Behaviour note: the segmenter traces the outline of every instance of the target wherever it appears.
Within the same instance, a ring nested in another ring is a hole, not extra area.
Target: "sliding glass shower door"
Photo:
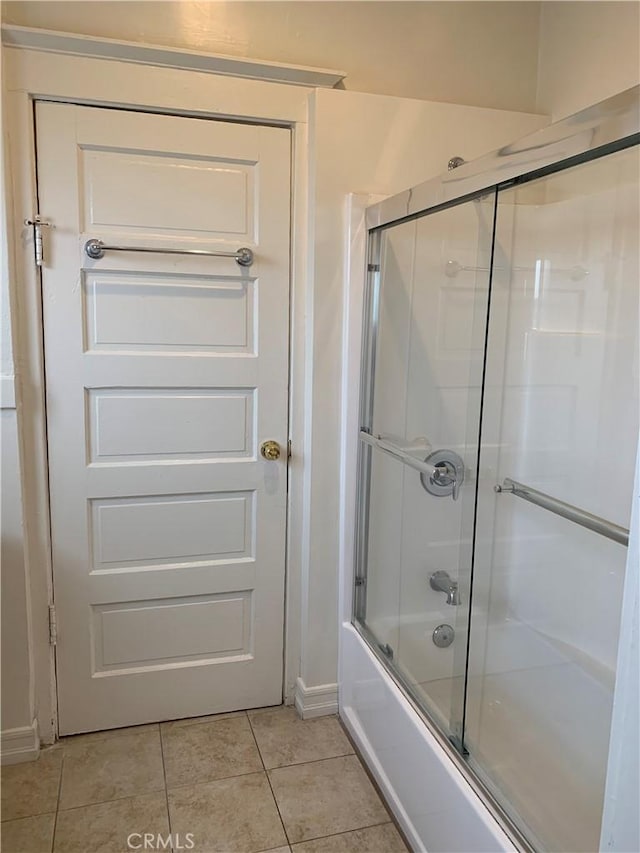
[[[369,329],[371,354],[367,396],[363,405],[361,438],[363,477],[368,486],[362,509],[360,560],[362,584],[358,592],[359,622],[388,660],[404,687],[422,702],[445,734],[461,743],[478,443],[484,347],[486,334],[495,191],[468,202],[386,229],[379,236],[379,266],[371,294],[374,321]]]
[[[599,845],[623,585],[626,564],[625,529],[629,527],[638,427],[639,158],[635,147],[498,193],[494,269],[487,357],[464,742],[473,767],[539,849],[558,851],[595,851]]]
[[[536,177],[525,176],[483,194],[379,228],[370,234],[370,263],[361,414],[355,624],[414,703],[457,754],[518,833],[536,850],[593,852],[599,845],[638,426],[639,159],[636,145]]]

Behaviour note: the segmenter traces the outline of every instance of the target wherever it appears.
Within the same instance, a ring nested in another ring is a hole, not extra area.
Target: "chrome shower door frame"
[[[372,430],[373,400],[381,275],[382,234],[387,228],[471,201],[491,192],[495,193],[493,216],[494,236],[499,194],[501,190],[640,144],[640,86],[636,86],[483,157],[369,207],[366,214],[368,238],[361,363],[359,428],[367,433]],[[445,747],[470,784],[483,798],[492,814],[520,850],[532,850],[530,843],[491,792],[478,778],[466,761],[463,719],[459,738],[457,732],[446,733],[429,717],[416,690],[393,662],[366,625],[367,546],[369,521],[368,499],[371,476],[372,446],[360,440],[358,446],[354,571],[353,624],[392,678],[401,688],[432,733]],[[487,324],[491,313],[491,280],[490,276],[487,310]],[[466,692],[465,683],[460,699],[463,715]],[[472,544],[472,560],[475,553],[475,518]],[[473,568],[468,583],[473,587]],[[464,641],[468,648],[469,633]],[[477,511],[477,481],[475,501]]]

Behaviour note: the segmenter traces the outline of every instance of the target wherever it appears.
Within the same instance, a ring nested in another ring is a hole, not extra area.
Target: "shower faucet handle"
[[[425,462],[433,466],[435,470],[431,475],[421,474],[421,481],[424,488],[431,494],[438,497],[445,497],[450,495],[455,502],[458,498],[461,486],[464,480],[464,463],[461,457],[453,450],[441,449],[431,453],[426,457]]]
[[[452,485],[452,498],[454,501],[458,501],[460,486],[460,482],[456,476]]]

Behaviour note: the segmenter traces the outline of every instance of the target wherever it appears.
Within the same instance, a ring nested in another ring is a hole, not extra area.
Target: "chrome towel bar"
[[[242,247],[234,252],[226,252],[192,249],[188,250],[168,249],[133,246],[124,246],[108,245],[97,239],[91,239],[86,242],[84,247],[86,255],[90,258],[96,260],[102,258],[107,251],[139,252],[195,256],[224,257],[233,258],[241,266],[246,267],[251,266],[254,260],[254,254],[250,248]]]
[[[428,463],[414,457],[393,443],[381,436],[375,436],[362,430],[360,432],[360,439],[365,443],[377,448],[386,453],[402,461],[409,466],[420,472],[436,479],[442,475],[443,471]]]
[[[502,484],[494,487],[495,493],[510,493],[603,536],[628,547],[629,535],[629,530],[614,523],[513,480],[509,478],[505,478]]]

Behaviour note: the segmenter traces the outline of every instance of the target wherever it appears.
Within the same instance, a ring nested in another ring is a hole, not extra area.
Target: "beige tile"
[[[267,713],[271,713],[283,710],[288,707],[288,708],[292,708],[294,706],[286,706],[282,703],[275,706],[264,706],[252,709],[248,709],[246,713],[250,716],[255,716],[259,714]]]
[[[384,824],[296,844],[292,847],[293,853],[407,853],[407,848],[393,823]]]
[[[263,770],[262,763],[246,716],[163,730],[162,739],[167,787],[201,783]]]
[[[283,847],[273,848],[267,851],[260,851],[260,853],[291,853],[291,849],[288,845]]]
[[[132,833],[146,833],[159,834],[165,839],[169,833],[169,827],[165,792],[146,795],[81,807],[59,812],[56,827],[54,849],[56,853],[130,853],[132,848],[128,847],[127,840]],[[141,843],[141,839],[134,837],[133,844]],[[156,849],[164,849],[158,845]]]
[[[0,845],[3,853],[51,853],[55,820],[55,814],[52,813],[3,822],[0,829],[1,835]]]
[[[42,750],[37,761],[2,767],[1,771],[2,817],[3,821],[52,812],[56,812],[63,752],[57,748]]]
[[[249,717],[266,769],[352,754],[353,750],[336,716],[324,716],[308,720],[301,720],[294,708],[287,707],[257,714],[249,713]]]
[[[164,789],[164,779],[159,731],[155,729],[114,737],[86,741],[81,739],[65,745],[60,804],[60,809],[65,809],[158,791]]]
[[[63,737],[60,741],[60,745],[65,748],[69,748],[73,749],[80,744],[86,744],[113,738],[148,732],[158,731],[159,724],[157,723],[113,729]]]
[[[229,719],[239,717],[246,717],[246,711],[236,711],[232,712],[218,714],[199,717],[193,717],[160,723],[162,733],[173,729],[180,728],[191,725],[195,725],[208,722],[216,722],[223,719]]]
[[[286,845],[287,841],[265,773],[263,772],[220,780],[209,783],[172,789],[168,793],[172,831],[183,835],[189,832],[193,833],[195,846],[194,850],[209,853],[220,851],[227,853],[248,853],[272,849]]]
[[[269,776],[290,843],[311,839],[388,822],[388,814],[356,756],[347,756],[271,770]]]

